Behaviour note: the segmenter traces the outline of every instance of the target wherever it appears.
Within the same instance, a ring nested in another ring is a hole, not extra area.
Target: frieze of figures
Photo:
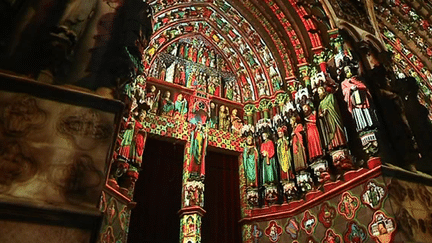
[[[338,76],[333,77],[327,72],[316,72],[311,78],[310,85],[305,85],[299,81],[296,89],[289,93],[282,93],[271,99],[261,99],[258,104],[245,105],[244,112],[247,123],[241,130],[246,142],[242,158],[242,162],[246,181],[246,199],[251,207],[264,206],[269,206],[275,203],[279,204],[302,198],[308,191],[323,189],[323,184],[343,178],[345,172],[365,166],[364,160],[372,159],[378,153],[377,130],[377,121],[369,90],[358,75],[358,63],[347,53],[339,52],[335,57],[335,68]],[[351,152],[357,144],[361,146],[357,155]],[[357,138],[357,142],[349,142]]]
[[[149,80],[143,76],[138,76],[133,83],[126,85],[124,93],[124,99],[127,106],[127,111],[123,117],[110,175],[108,182],[111,187],[128,197],[132,197],[133,189],[136,181],[138,177],[142,162],[142,157],[147,136],[147,131],[145,125],[148,119],[157,116],[167,120],[170,123],[184,122],[208,129],[217,129],[226,132],[240,135],[240,131],[243,126],[242,111],[241,106],[235,105],[225,102],[221,99],[210,99],[208,93],[197,90],[193,91],[175,86],[169,86],[163,85],[153,79]]]

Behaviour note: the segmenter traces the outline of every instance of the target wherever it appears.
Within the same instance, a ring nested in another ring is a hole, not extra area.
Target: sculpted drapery
[[[262,168],[263,178],[263,184],[275,183],[278,181],[277,177],[277,173],[275,157],[275,150],[273,141],[271,141],[268,137],[267,133],[263,133],[263,142],[260,147],[262,156],[263,156]]]
[[[245,172],[246,181],[246,185],[249,186],[254,187],[258,187],[258,164],[259,154],[257,149],[253,143],[253,139],[250,135],[246,140],[246,145],[244,149],[243,156],[243,164]]]
[[[318,91],[321,101],[318,109],[319,115],[322,119],[322,134],[324,138],[325,144],[330,150],[341,146],[346,145],[345,135],[343,131],[343,124],[338,105],[335,98],[333,94],[327,93],[323,87],[319,87]]]

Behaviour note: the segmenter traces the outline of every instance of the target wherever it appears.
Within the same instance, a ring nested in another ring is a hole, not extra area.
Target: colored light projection
[[[432,61],[432,43],[430,40],[432,36],[432,28],[425,14],[422,10],[421,12],[422,4],[414,7],[409,1],[399,0],[401,1],[389,1],[380,3],[375,2],[376,15],[384,41],[388,50],[393,53],[393,71],[401,78],[411,76],[415,78],[420,88],[419,97],[419,102],[430,110],[432,102],[431,96],[432,82],[432,74],[428,67],[423,63],[421,57],[423,57],[423,62],[426,58]],[[413,40],[413,43],[408,43],[404,40]],[[430,112],[429,117],[432,121],[432,115]]]
[[[262,96],[272,95],[276,91],[283,88],[282,78],[272,54],[266,44],[251,25],[244,19],[240,13],[227,3],[218,1],[214,3],[204,2],[194,2],[185,4],[175,3],[164,5],[155,1],[151,3],[155,12],[154,17],[156,21],[152,40],[144,55],[144,64],[147,70],[158,70],[149,73],[150,78],[158,72],[157,78],[170,82],[176,82],[190,88],[199,89],[210,94],[238,102],[244,102],[257,99]],[[177,72],[179,78],[171,77]],[[203,90],[206,83],[210,86]],[[293,71],[285,72],[290,75]]]
[[[404,78],[409,76],[414,77],[419,87],[419,91],[418,98],[420,104],[424,105],[430,112],[432,105],[432,98],[431,94],[432,84],[432,74],[424,65],[418,57],[409,50],[395,34],[385,27],[383,30],[383,38],[386,44],[386,48],[393,54],[392,57],[393,64],[392,67],[394,71],[398,78]],[[429,112],[429,118],[432,122],[432,113]]]
[[[244,96],[244,101],[253,100],[255,97],[251,83],[246,80],[250,79],[245,72],[241,72],[237,78],[232,68],[225,60],[210,44],[205,37],[199,36],[193,37],[183,38],[167,46],[165,50],[159,53],[156,57],[151,66],[149,76],[197,90],[207,93],[214,96],[221,97],[237,102],[241,102],[241,92]],[[242,81],[242,91],[236,81],[238,77]]]

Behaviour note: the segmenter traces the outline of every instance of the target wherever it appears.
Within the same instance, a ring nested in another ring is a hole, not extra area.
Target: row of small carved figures
[[[328,183],[341,177],[340,172],[334,172],[335,168],[326,168],[319,171],[320,174],[324,174],[323,178],[315,171],[309,167],[305,170],[291,174],[289,179],[285,179],[281,181],[268,183],[264,184],[260,181],[258,188],[253,185],[246,185],[246,198],[250,206],[255,207],[269,206],[273,204],[280,204],[297,200],[305,199],[306,193],[314,191],[324,191],[324,184]]]
[[[322,189],[324,184],[332,180],[336,180],[342,176],[344,172],[352,169],[356,166],[353,162],[353,158],[347,149],[343,147],[334,148],[333,151],[323,150],[319,156],[310,158],[309,153],[298,145],[297,152],[304,150],[294,158],[295,150],[293,146],[292,141],[285,144],[288,140],[281,138],[277,141],[277,146],[275,150],[273,141],[267,138],[267,133],[264,133],[263,139],[256,144],[262,144],[257,148],[254,144],[253,137],[249,136],[246,141],[247,144],[244,150],[243,157],[243,167],[245,171],[244,175],[246,180],[247,191],[247,197],[250,204],[254,206],[275,203],[283,203],[284,199],[288,202],[292,200],[301,198],[309,191],[316,189]],[[290,148],[281,147],[288,145]]]
[[[189,110],[188,96],[177,92],[174,103],[171,99],[171,91],[169,90],[161,91],[163,90],[157,90],[156,86],[151,85],[149,90],[145,91],[142,87],[129,98],[132,100],[132,112],[137,118],[144,109],[148,113],[156,114],[165,117],[173,117],[176,119],[180,119],[184,120]],[[239,133],[243,125],[243,121],[238,114],[239,112],[237,108],[231,108],[227,105],[211,102],[207,116],[208,126],[214,128],[230,132],[237,132]],[[160,99],[161,92],[165,95]]]

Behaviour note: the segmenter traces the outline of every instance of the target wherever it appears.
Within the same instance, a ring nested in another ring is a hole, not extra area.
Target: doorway
[[[180,220],[177,212],[180,210],[181,204],[182,177],[183,163],[184,145],[176,144],[149,138],[147,141],[143,156],[142,170],[136,185],[134,195],[134,200],[138,204],[132,211],[128,237],[128,243],[179,243],[179,236]]]
[[[202,242],[209,243],[218,243],[222,242],[233,243],[241,242],[241,231],[238,222],[240,218],[240,207],[238,155],[230,155],[208,151],[206,158],[206,170],[204,208],[207,212],[202,219]]]

